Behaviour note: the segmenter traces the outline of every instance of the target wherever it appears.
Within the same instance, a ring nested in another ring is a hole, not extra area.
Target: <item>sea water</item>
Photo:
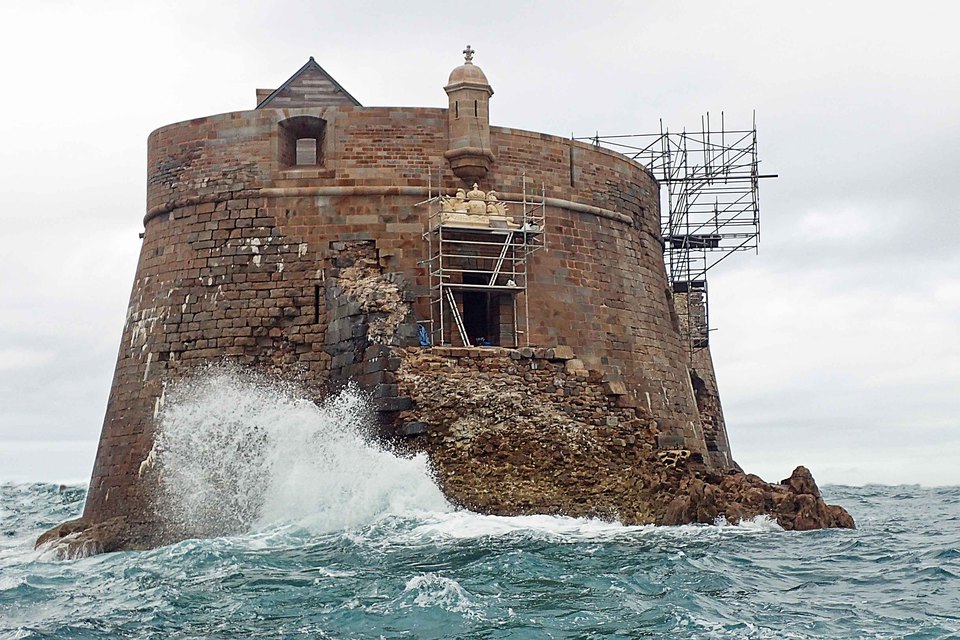
[[[734,526],[635,527],[593,520],[546,516],[498,517],[453,509],[437,489],[425,459],[397,456],[364,436],[362,400],[347,392],[318,407],[300,399],[295,391],[221,372],[169,392],[157,414],[163,426],[154,462],[164,468],[164,489],[174,521],[195,520],[212,529],[243,531],[208,539],[192,539],[159,549],[62,560],[50,549],[33,550],[40,532],[81,512],[86,488],[40,484],[0,484],[0,638],[960,638],[960,487],[826,486],[825,498],[848,508],[859,529],[786,533],[766,517]]]

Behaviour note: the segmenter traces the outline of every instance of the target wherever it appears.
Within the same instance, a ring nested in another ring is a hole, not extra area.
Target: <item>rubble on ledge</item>
[[[661,450],[657,448],[658,423],[646,409],[621,402],[622,384],[585,369],[566,346],[552,349],[455,348],[395,349],[403,361],[396,376],[400,395],[411,398],[413,407],[398,414],[394,421],[412,451],[423,451],[431,458],[439,485],[453,503],[474,511],[500,515],[551,514],[617,520],[625,524],[675,525],[693,523],[715,523],[720,517],[731,523],[767,514],[787,531],[854,526],[853,518],[840,506],[826,505],[809,470],[800,466],[781,484],[772,484],[736,468],[724,470],[709,469],[701,455],[685,449]]]

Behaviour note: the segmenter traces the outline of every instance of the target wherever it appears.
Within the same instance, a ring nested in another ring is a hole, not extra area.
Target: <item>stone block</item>
[[[364,359],[368,361],[383,357],[388,357],[390,354],[390,349],[386,345],[375,344],[368,347],[364,352]]]
[[[553,349],[553,354],[550,360],[567,361],[575,359],[575,354],[571,346],[565,345],[559,345]]]
[[[621,381],[610,381],[603,384],[603,391],[605,395],[612,396],[623,396],[627,394],[627,389],[625,383]]]
[[[399,390],[398,384],[382,383],[376,385],[373,391],[373,397],[375,398],[396,397]]]
[[[658,434],[656,438],[656,444],[658,449],[665,450],[674,450],[683,449],[686,441],[682,435],[670,434]]]
[[[331,366],[336,367],[341,367],[349,365],[354,363],[355,354],[351,352],[345,352],[334,356],[331,362]]]
[[[427,425],[422,422],[415,422],[407,422],[402,425],[400,429],[401,435],[409,437],[425,434],[427,430]]]
[[[374,399],[374,406],[378,412],[391,412],[404,411],[410,409],[413,405],[412,399],[408,397],[383,397]]]

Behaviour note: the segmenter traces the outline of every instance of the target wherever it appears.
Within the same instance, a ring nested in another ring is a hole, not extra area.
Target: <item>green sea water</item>
[[[40,484],[0,485],[0,638],[849,638],[960,638],[960,488],[828,487],[828,499],[848,507],[861,527],[854,531],[784,532],[766,520],[738,526],[626,527],[610,523],[554,517],[501,518],[454,511],[391,514],[339,531],[318,532],[295,524],[276,524],[242,536],[188,541],[148,552],[124,552],[64,561],[32,548],[33,539],[46,527],[79,512],[85,490]]]

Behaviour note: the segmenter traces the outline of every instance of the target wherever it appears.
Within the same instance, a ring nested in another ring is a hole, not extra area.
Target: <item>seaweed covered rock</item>
[[[615,519],[627,524],[673,525],[714,522],[721,518],[732,523],[762,515],[769,515],[788,531],[855,526],[851,517],[843,508],[825,504],[809,470],[799,466],[788,479],[774,485],[736,468],[713,469],[700,454],[682,448],[658,449],[659,425],[643,407],[618,406],[617,397],[597,372],[571,369],[545,352],[539,359],[534,352],[517,358],[507,349],[398,349],[402,362],[397,379],[401,394],[411,397],[412,407],[396,416],[397,424],[418,424],[417,434],[406,441],[411,449],[427,453],[433,462],[438,482],[451,502],[475,511],[500,515],[549,514]]]

